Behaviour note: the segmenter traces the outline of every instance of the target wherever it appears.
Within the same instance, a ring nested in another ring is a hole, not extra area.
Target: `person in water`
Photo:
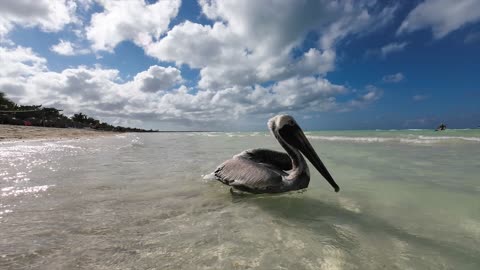
[[[441,125],[437,127],[435,131],[441,131],[446,130],[447,126],[443,123],[441,123]]]

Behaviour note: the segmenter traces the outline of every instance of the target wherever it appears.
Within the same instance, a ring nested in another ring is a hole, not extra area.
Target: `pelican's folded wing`
[[[242,158],[253,161],[258,163],[262,163],[270,165],[278,169],[285,171],[292,169],[292,165],[291,158],[285,153],[267,149],[257,148],[259,149],[254,149],[246,150],[233,157],[236,158]]]
[[[221,181],[223,183],[234,187],[238,189],[250,192],[261,192],[267,190],[273,190],[281,188],[282,184],[282,176],[264,165],[256,163],[250,160],[241,158],[235,158],[226,161],[217,168],[214,173],[217,180]]]

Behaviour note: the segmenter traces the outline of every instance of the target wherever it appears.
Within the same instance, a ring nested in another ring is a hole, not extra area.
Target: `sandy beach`
[[[105,131],[100,131],[85,129],[59,128],[23,126],[7,125],[0,125],[0,141],[13,140],[19,140],[42,139],[73,139],[82,137],[105,136],[111,135],[116,133]]]

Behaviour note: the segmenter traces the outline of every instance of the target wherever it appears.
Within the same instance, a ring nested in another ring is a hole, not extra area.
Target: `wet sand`
[[[0,141],[15,140],[47,139],[73,139],[83,137],[110,136],[109,135],[117,134],[117,133],[106,131],[99,131],[88,129],[59,128],[41,127],[24,126],[8,125],[0,125]]]

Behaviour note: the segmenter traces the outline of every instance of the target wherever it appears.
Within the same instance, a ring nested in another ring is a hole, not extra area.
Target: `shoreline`
[[[76,139],[86,137],[95,137],[110,136],[120,133],[108,131],[102,131],[87,129],[63,128],[46,127],[28,126],[6,125],[0,124],[0,142],[17,141],[29,140],[48,139]]]

